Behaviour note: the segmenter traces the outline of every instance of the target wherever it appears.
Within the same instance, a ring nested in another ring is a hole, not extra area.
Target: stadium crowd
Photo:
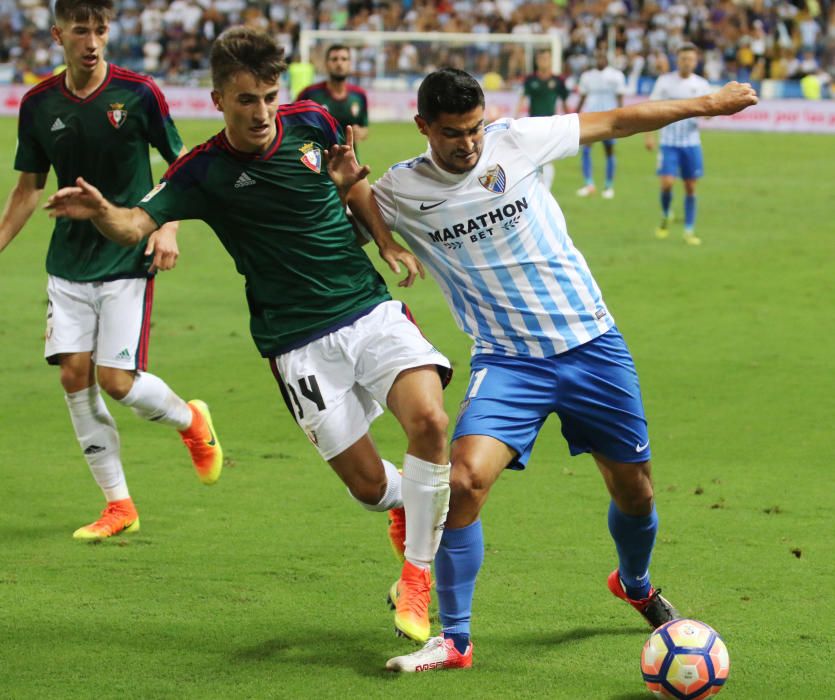
[[[678,46],[690,40],[702,50],[701,72],[710,81],[728,80],[799,79],[814,73],[827,83],[835,73],[835,4],[828,0],[552,0],[289,0],[282,2],[230,0],[117,0],[117,15],[111,26],[110,57],[115,63],[178,84],[198,83],[205,77],[210,43],[223,29],[235,23],[268,29],[285,46],[288,56],[296,55],[300,28],[359,30],[365,32],[388,30],[559,35],[563,49],[563,72],[576,77],[593,63],[594,47],[605,42],[616,66],[636,82],[641,75],[651,78],[670,70]],[[7,79],[32,83],[61,63],[61,52],[50,40],[51,15],[48,0],[0,0],[0,64],[7,64]],[[394,44],[385,52],[385,75],[421,74],[438,62],[457,63],[454,51],[428,61],[412,44]],[[512,83],[522,78],[526,69],[523,53],[506,48],[482,51],[475,59],[475,72],[499,74]],[[356,61],[359,82],[374,74],[375,59],[373,50]]]

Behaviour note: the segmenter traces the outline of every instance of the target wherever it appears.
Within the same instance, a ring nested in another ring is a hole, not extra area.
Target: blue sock
[[[582,153],[582,172],[586,185],[593,185],[593,183],[591,153],[591,146],[584,146]]]
[[[436,588],[444,637],[453,639],[456,648],[461,654],[466,651],[469,640],[472,603],[477,575],[484,559],[484,546],[481,520],[477,520],[469,526],[458,529],[445,529],[435,561]]]
[[[612,500],[608,513],[608,525],[617,549],[619,560],[619,574],[628,596],[633,599],[642,599],[648,596],[651,588],[649,574],[649,566],[658,527],[658,518],[654,505],[650,514],[646,516],[632,516],[622,513]]]
[[[662,213],[665,218],[668,218],[670,214],[670,210],[672,199],[672,190],[661,190],[661,203]]]
[[[616,158],[614,154],[610,155],[612,156],[607,156],[606,161],[606,188],[608,189],[612,187],[613,179],[615,174],[616,162]]]
[[[690,231],[694,229],[696,214],[696,195],[685,195],[685,230]]]

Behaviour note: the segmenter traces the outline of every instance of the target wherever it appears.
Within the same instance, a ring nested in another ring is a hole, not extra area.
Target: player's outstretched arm
[[[705,117],[734,114],[758,102],[757,94],[750,84],[734,82],[726,83],[718,92],[691,99],[651,101],[603,112],[585,113],[580,115],[580,143],[584,145],[607,139],[620,138],[643,132],[653,131],[679,120],[694,117]]]
[[[48,173],[30,173],[22,172],[17,183],[10,193],[0,220],[0,251],[4,250],[7,245],[15,238],[31,216],[35,209],[46,182]]]
[[[50,218],[65,217],[78,220],[90,220],[104,236],[122,245],[128,246],[136,244],[157,228],[157,223],[143,210],[137,207],[129,208],[117,207],[104,198],[99,190],[80,177],[76,181],[76,186],[63,188],[49,197],[45,208],[50,211]]]

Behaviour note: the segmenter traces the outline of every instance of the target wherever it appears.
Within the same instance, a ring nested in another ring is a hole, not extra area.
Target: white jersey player
[[[418,92],[418,128],[431,144],[427,153],[392,167],[373,187],[386,224],[402,234],[439,283],[460,327],[474,339],[470,384],[461,407],[453,439],[450,509],[435,564],[443,636],[432,638],[421,651],[388,660],[387,667],[398,672],[471,667],[470,618],[475,580],[483,559],[483,539],[479,512],[493,483],[505,468],[523,469],[540,428],[551,413],[558,414],[571,454],[592,453],[610,491],[609,526],[618,551],[619,565],[606,581],[611,593],[634,606],[654,628],[675,617],[676,612],[650,583],[648,568],[657,526],[650,475],[649,440],[637,376],[630,355],[583,257],[571,242],[561,209],[536,174],[541,164],[576,154],[581,145],[649,130],[689,116],[737,112],[757,100],[752,88],[733,83],[709,99],[648,103],[605,112],[499,121],[484,127],[484,96],[477,82],[465,72],[447,68],[426,76]]]
[[[697,118],[691,118],[668,125],[661,130],[659,154],[656,173],[660,179],[662,218],[656,232],[657,238],[668,238],[671,218],[672,187],[677,176],[683,180],[685,191],[684,224],[684,241],[691,245],[698,245],[702,242],[695,234],[696,204],[696,183],[704,174],[703,158]],[[693,98],[709,94],[713,90],[707,81],[694,73],[698,60],[698,52],[693,44],[684,44],[677,50],[677,71],[665,74],[658,78],[649,99],[656,100]],[[654,147],[654,140],[651,134],[647,134],[646,147],[651,151]]]
[[[588,112],[607,111],[623,106],[623,97],[626,91],[626,79],[622,72],[608,65],[608,59],[605,49],[598,49],[596,53],[596,68],[585,71],[581,76],[579,83],[580,100],[576,112],[581,112],[584,108]],[[603,140],[606,157],[606,165],[605,186],[601,197],[611,200],[614,196],[613,182],[616,168],[616,160],[614,146],[614,139]],[[586,197],[596,193],[593,175],[590,145],[584,145],[582,151],[582,171],[585,185],[577,191],[577,196]]]

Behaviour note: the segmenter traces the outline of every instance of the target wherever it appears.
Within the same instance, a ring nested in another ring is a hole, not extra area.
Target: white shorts
[[[288,408],[302,429],[326,461],[341,453],[367,433],[371,424],[383,411],[389,391],[398,375],[406,369],[428,365],[437,366],[445,386],[451,374],[450,363],[421,333],[405,305],[397,301],[387,301],[378,305],[369,313],[352,323],[306,345],[270,359],[270,363]]]
[[[49,275],[47,291],[48,297],[45,356],[49,364],[58,364],[58,354],[92,352],[95,365],[122,369],[143,371],[147,369],[151,311],[153,300],[154,278],[134,278],[100,282],[76,282]]]

